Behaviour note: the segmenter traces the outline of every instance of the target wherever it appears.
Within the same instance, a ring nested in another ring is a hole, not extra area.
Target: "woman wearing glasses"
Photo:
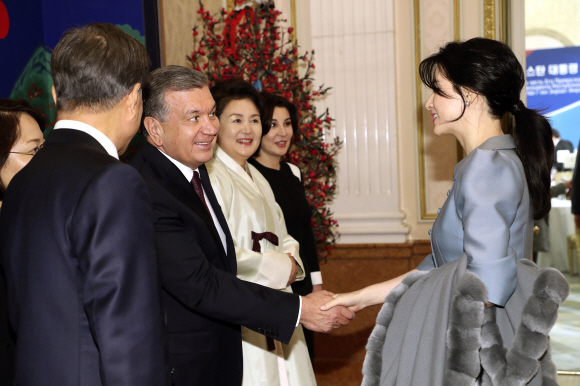
[[[0,206],[1,206],[5,191],[12,178],[29,162],[32,157],[41,147],[44,141],[42,130],[44,126],[44,118],[24,100],[16,101],[0,98]],[[14,338],[9,327],[7,312],[6,285],[3,270],[0,268],[0,384],[5,385],[12,384],[13,370]]]
[[[4,195],[6,188],[13,177],[19,171],[29,162],[31,158],[41,147],[44,141],[42,130],[44,129],[44,118],[24,100],[14,101],[7,99],[0,99],[0,205]]]

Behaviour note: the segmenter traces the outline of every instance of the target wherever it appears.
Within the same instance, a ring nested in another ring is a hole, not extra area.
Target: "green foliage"
[[[50,61],[51,53],[45,46],[39,46],[34,53],[14,85],[9,98],[13,100],[23,99],[27,101],[44,116],[46,125],[44,132],[45,137],[52,129],[56,120],[56,111],[51,92],[53,82],[50,71]]]

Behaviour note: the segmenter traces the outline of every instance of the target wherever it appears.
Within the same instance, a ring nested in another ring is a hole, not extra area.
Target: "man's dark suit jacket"
[[[130,163],[138,170],[145,181],[152,199],[158,255],[162,279],[162,299],[167,327],[171,371],[173,384],[178,386],[201,385],[240,386],[242,378],[241,325],[286,343],[291,339],[298,316],[299,302],[298,296],[271,289],[237,279],[235,275],[237,270],[234,245],[225,219],[212,189],[205,165],[199,168],[202,185],[227,239],[227,256],[211,216],[181,171],[156,148],[146,142]]]
[[[13,378],[14,354],[15,339],[9,324],[7,312],[7,305],[6,282],[1,268],[0,271],[0,385],[12,385]]]
[[[134,385],[164,386],[166,380],[162,313],[160,309],[160,295],[150,203],[143,181],[135,170],[110,156],[100,144],[88,134],[76,130],[58,129],[50,134],[42,150],[14,177],[7,190],[0,215],[0,260],[6,273],[10,321],[17,335],[15,365],[15,384],[24,386],[55,385],[61,386]]]
[[[574,152],[574,148],[573,144],[569,141],[561,139],[555,147],[554,152],[554,162],[553,167],[554,167],[559,171],[565,170],[564,169],[564,164],[562,163],[558,163],[557,160],[557,152],[561,150],[567,150],[571,152],[572,153]]]

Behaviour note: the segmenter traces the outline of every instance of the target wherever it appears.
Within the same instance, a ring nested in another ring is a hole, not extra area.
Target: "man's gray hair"
[[[153,117],[162,122],[166,120],[169,112],[169,108],[165,102],[165,96],[168,92],[175,91],[184,91],[208,87],[208,79],[206,75],[193,69],[181,66],[173,65],[169,65],[152,71],[149,83],[144,86],[143,91],[143,98],[144,102],[143,113],[143,117]]]

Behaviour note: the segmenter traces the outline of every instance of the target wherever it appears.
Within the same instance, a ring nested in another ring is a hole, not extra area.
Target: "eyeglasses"
[[[10,151],[9,153],[27,155],[34,156],[43,146],[45,144],[42,144],[37,147],[31,150],[32,151],[24,152]]]

